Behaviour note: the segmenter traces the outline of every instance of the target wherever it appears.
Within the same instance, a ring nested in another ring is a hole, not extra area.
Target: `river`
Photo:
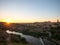
[[[44,38],[45,39],[40,38],[42,37],[38,38],[28,35],[24,35],[24,34],[13,31],[6,30],[8,31],[5,31],[9,34],[11,34],[20,35],[20,36],[25,38],[28,43],[36,45],[57,45],[55,43],[51,42]]]

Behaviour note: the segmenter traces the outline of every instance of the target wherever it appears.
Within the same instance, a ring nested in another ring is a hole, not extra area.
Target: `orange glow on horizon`
[[[51,20],[53,21],[49,20],[45,20],[41,19],[43,20],[40,19],[36,20],[38,19],[34,19],[28,20],[30,19],[24,20],[19,20],[7,19],[3,19],[1,20],[0,21],[1,22],[5,22],[9,24],[10,23],[30,23],[39,22],[43,22],[47,21],[56,22],[58,20]]]
[[[13,22],[13,20],[11,19],[3,19],[5,20],[1,20],[1,22],[5,22],[8,23],[8,24]]]

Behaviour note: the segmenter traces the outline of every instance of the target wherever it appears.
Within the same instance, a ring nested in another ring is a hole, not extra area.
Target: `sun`
[[[11,23],[12,21],[8,19],[6,21],[7,23]]]
[[[10,19],[5,19],[4,22],[8,23],[12,23],[14,21]]]

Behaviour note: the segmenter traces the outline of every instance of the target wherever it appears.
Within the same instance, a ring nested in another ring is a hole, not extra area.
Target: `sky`
[[[53,22],[57,20],[58,18],[60,21],[60,0],[0,0],[0,21],[12,20],[10,21],[15,22],[19,22],[17,23],[24,22],[22,23],[27,22],[40,22],[49,21],[53,21]]]

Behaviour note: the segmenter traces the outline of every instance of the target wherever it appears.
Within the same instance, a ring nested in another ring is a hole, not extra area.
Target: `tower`
[[[59,23],[59,20],[57,18],[57,23]]]

